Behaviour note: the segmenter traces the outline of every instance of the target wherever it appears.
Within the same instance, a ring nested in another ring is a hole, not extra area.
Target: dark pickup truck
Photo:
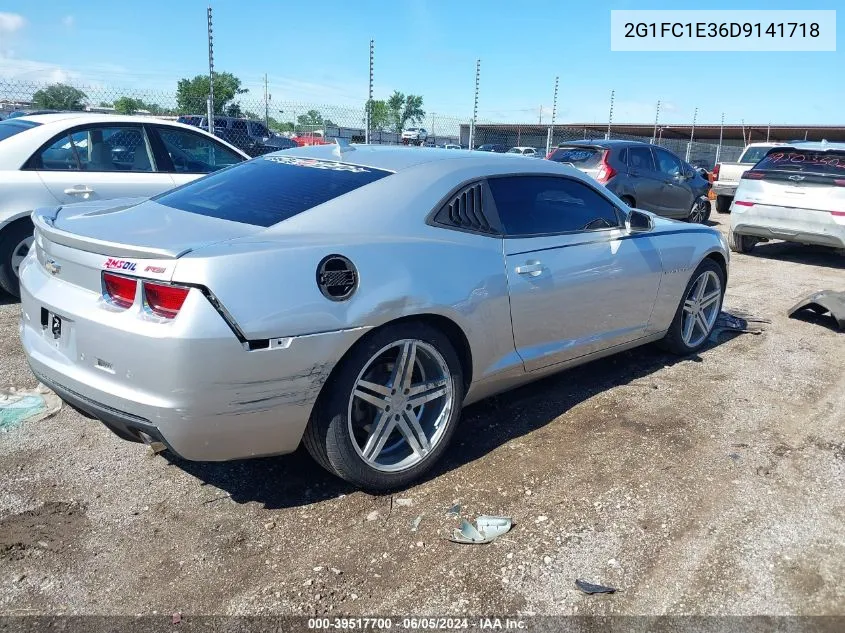
[[[214,135],[254,157],[271,152],[298,146],[296,142],[284,137],[276,135],[269,130],[262,121],[257,120],[224,116],[215,116],[214,121]],[[207,117],[200,115],[187,115],[178,118],[179,122],[207,129]]]

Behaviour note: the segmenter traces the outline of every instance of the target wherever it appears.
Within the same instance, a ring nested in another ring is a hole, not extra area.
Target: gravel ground
[[[819,321],[789,320],[784,313],[798,295],[820,288],[843,289],[845,256],[788,244],[769,244],[733,258],[725,309],[772,320],[762,334],[732,337],[692,358],[679,360],[648,347],[593,363],[470,407],[442,466],[425,482],[394,496],[373,496],[352,490],[322,471],[305,454],[225,464],[184,463],[124,441],[66,407],[54,416],[0,434],[0,614],[49,614],[351,614],[845,614],[845,337]],[[512,515],[515,529],[489,546],[461,546],[442,539],[457,521],[444,513],[456,501],[469,519],[480,513]],[[34,387],[17,338],[18,304],[7,298],[0,306],[0,387]],[[576,577],[615,586],[617,594],[586,596],[574,587]],[[713,216],[725,231],[727,216]]]

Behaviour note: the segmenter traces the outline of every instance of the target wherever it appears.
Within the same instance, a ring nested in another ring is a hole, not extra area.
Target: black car
[[[262,121],[251,119],[223,116],[215,116],[214,121],[214,134],[223,140],[228,142],[253,157],[275,151],[297,147],[297,143],[288,138],[279,136],[270,131]],[[207,117],[202,115],[182,115],[177,121],[205,129],[207,129]]]
[[[483,151],[499,153],[507,153],[510,148],[508,145],[500,144],[484,144],[477,147],[477,151]]]
[[[633,141],[615,140],[572,141],[562,144],[550,154],[549,159],[558,162],[568,163],[591,176],[604,185],[631,207],[647,210],[662,216],[700,223],[706,222],[710,215],[711,207],[707,195],[711,185],[697,170],[668,150],[653,144]]]

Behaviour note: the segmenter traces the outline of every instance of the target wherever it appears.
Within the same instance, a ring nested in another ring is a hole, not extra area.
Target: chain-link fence
[[[359,107],[279,101],[251,94],[220,94],[215,83],[214,117],[210,127],[207,114],[207,87],[180,82],[176,92],[167,92],[62,84],[44,85],[0,78],[0,119],[16,111],[45,110],[82,110],[101,113],[132,114],[177,120],[206,129],[253,156],[298,145],[324,144],[337,137],[353,143],[400,144],[472,148],[505,151],[513,147],[529,147],[545,157],[547,148],[575,140],[604,139],[607,133],[598,126],[579,128],[546,125],[506,124],[478,121],[473,125],[468,117],[458,117],[429,112],[419,119],[402,122],[400,113],[371,111],[368,118],[366,103]],[[676,138],[665,138],[661,135],[653,141],[695,165],[711,169],[718,160],[729,161],[739,157],[743,147],[727,142],[721,145]],[[622,135],[612,131],[609,138],[653,142],[651,137]]]

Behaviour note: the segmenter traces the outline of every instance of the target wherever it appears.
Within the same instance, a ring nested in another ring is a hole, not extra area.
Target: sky
[[[840,36],[836,52],[789,53],[785,52],[614,52],[610,51],[610,9],[840,9],[836,31],[841,34],[845,5],[841,0],[716,0],[680,7],[677,1],[478,0],[324,0],[320,3],[283,0],[213,0],[215,70],[233,72],[251,92],[244,99],[262,100],[266,72],[273,103],[294,102],[361,107],[367,98],[369,41],[375,40],[374,95],[384,99],[395,90],[422,95],[426,112],[465,118],[472,114],[476,59],[481,59],[479,120],[534,123],[551,120],[555,76],[560,80],[556,123],[607,121],[611,90],[615,93],[613,122],[654,123],[656,102],[661,100],[661,123],[688,123],[698,107],[697,122],[718,124],[723,112],[727,123],[845,124],[845,44]],[[100,0],[4,0],[0,6],[0,94],[5,79],[33,82],[67,81],[119,93],[122,88],[172,94],[178,79],[208,72],[206,2],[191,0],[145,0],[141,3]]]

